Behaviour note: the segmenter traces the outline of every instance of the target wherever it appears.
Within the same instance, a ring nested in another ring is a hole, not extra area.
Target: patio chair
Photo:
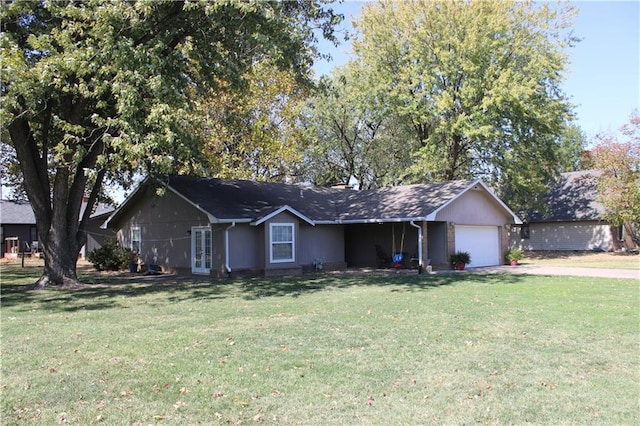
[[[391,256],[387,255],[384,251],[380,245],[376,245],[376,254],[378,266],[378,268],[390,268],[392,265],[392,260]]]

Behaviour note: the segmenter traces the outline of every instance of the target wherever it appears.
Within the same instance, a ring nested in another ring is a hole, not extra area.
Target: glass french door
[[[192,273],[202,274],[206,274],[210,273],[212,266],[212,237],[211,228],[207,227],[192,227],[191,232],[191,245]]]

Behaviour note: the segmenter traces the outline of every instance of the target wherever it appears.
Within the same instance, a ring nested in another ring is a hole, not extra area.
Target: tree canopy
[[[298,83],[293,72],[289,70],[281,70],[268,61],[257,61],[246,74],[246,89],[240,92],[229,87],[217,90],[215,94],[204,99],[201,106],[204,118],[203,137],[205,147],[202,160],[206,175],[213,175],[223,178],[239,178],[257,180],[286,181],[298,177],[304,146],[304,142],[299,125],[300,112],[299,107],[313,88]]]
[[[367,86],[369,70],[361,68],[357,62],[351,62],[343,67],[337,68],[330,79],[322,80],[322,89],[308,101],[304,121],[305,128],[308,139],[306,154],[306,166],[303,171],[305,178],[319,185],[354,184],[361,189],[366,189],[401,183],[404,170],[411,164],[411,152],[416,148],[408,123],[396,115],[388,114],[384,106],[384,100],[375,97],[373,92]]]
[[[414,163],[405,175],[406,180],[417,182],[482,177],[494,186],[516,208],[527,206],[531,194],[540,193],[561,167],[558,159],[566,153],[558,142],[572,115],[572,106],[560,88],[568,61],[565,49],[575,40],[567,30],[575,11],[571,6],[557,8],[545,3],[486,1],[456,2],[418,1],[381,2],[364,5],[358,25],[359,33],[353,43],[357,61],[360,67],[372,70],[365,85],[373,94],[372,99],[385,99],[386,111],[406,120],[411,124],[418,147],[413,153]]]
[[[597,143],[592,151],[591,156],[594,168],[602,171],[598,184],[599,199],[606,209],[606,219],[615,225],[631,224],[635,229],[637,234],[640,224],[640,115],[637,110],[632,113],[628,122],[620,128],[622,139],[610,134],[602,134],[597,137]],[[639,236],[635,235],[637,242]]]
[[[75,282],[77,254],[85,239],[83,226],[106,180],[115,179],[126,182],[135,171],[164,173],[197,169],[202,150],[202,122],[198,100],[222,87],[226,92],[243,89],[248,69],[258,61],[269,60],[277,69],[290,70],[298,83],[307,80],[309,68],[317,54],[314,29],[331,39],[333,26],[340,19],[316,0],[278,2],[248,1],[188,1],[112,2],[97,0],[82,2],[36,2],[28,0],[7,3],[0,10],[2,61],[1,104],[2,142],[11,146],[19,164],[26,192],[35,213],[40,240],[45,254],[45,269],[39,285]],[[78,218],[84,195],[90,195],[85,217]]]

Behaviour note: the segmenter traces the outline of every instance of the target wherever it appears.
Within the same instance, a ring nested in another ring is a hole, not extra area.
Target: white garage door
[[[455,250],[468,252],[471,258],[471,262],[468,266],[472,267],[501,265],[500,258],[499,229],[495,226],[470,226],[456,225],[455,230]]]

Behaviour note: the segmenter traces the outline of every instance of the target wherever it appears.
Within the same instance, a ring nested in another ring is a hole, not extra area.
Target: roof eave
[[[379,218],[369,218],[349,219],[345,219],[336,221],[336,223],[345,224],[372,224],[380,223],[378,224],[387,223],[396,223],[416,221],[426,221],[429,219],[426,217],[383,217]]]

